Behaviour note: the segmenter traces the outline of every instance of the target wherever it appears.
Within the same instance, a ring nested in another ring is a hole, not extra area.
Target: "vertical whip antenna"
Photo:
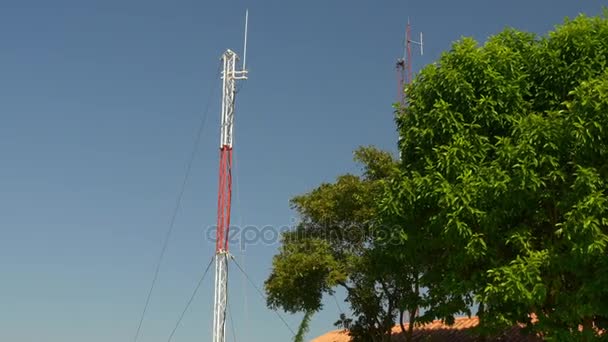
[[[247,48],[248,28],[248,10],[247,8],[245,15],[245,28],[244,39],[243,58],[243,70],[246,70],[246,64]]]

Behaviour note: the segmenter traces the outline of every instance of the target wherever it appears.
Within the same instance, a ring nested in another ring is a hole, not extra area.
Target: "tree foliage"
[[[441,318],[467,311],[473,298],[480,302],[482,325],[490,330],[513,325],[518,322],[531,323],[531,313],[539,320],[529,328],[549,338],[573,338],[581,333],[586,339],[595,336],[593,327],[608,315],[608,275],[607,270],[608,214],[607,210],[608,144],[608,73],[605,68],[608,55],[608,19],[580,16],[564,23],[544,38],[509,29],[493,37],[482,47],[470,38],[461,40],[435,64],[424,68],[412,86],[408,88],[409,106],[401,109],[397,122],[401,136],[400,147],[403,156],[401,172],[388,183],[383,202],[382,219],[399,223],[403,235],[432,241],[424,257],[439,259],[424,270],[423,285],[428,288],[427,315]],[[401,249],[411,248],[411,243],[404,242]]]

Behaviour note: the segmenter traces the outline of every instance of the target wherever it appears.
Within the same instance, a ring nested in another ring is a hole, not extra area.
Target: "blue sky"
[[[139,341],[166,341],[200,274],[213,253],[213,244],[204,238],[207,228],[215,223],[218,161],[219,80],[216,73],[220,55],[227,47],[241,52],[244,9],[250,8],[249,80],[243,85],[237,99],[235,151],[237,177],[233,221],[237,225],[285,227],[294,220],[288,199],[344,172],[358,170],[352,162],[352,152],[357,146],[372,144],[395,152],[396,137],[390,108],[396,97],[395,59],[400,55],[405,22],[410,15],[415,32],[425,31],[425,56],[415,58],[415,69],[434,60],[460,36],[472,36],[481,41],[507,26],[543,34],[566,16],[600,13],[603,1],[521,1],[391,1],[333,1],[72,0],[3,0],[0,6],[0,314],[0,340],[19,342],[132,341],[201,115],[208,103],[211,87],[216,88],[190,180]],[[231,269],[230,306],[236,325],[236,341],[289,341],[290,333],[235,268]],[[173,341],[210,341],[213,280],[210,273]],[[267,275],[278,243],[253,245],[234,253],[260,288]],[[332,329],[338,310],[330,297],[324,311],[313,317],[310,338]],[[295,329],[300,316],[286,318]]]

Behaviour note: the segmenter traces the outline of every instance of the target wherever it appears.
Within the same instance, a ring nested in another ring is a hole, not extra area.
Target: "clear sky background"
[[[204,234],[216,221],[220,84],[216,72],[222,52],[229,47],[241,53],[244,9],[250,8],[249,80],[243,84],[237,98],[235,152],[237,177],[233,221],[238,225],[285,227],[295,219],[288,199],[344,172],[357,172],[351,153],[357,146],[372,144],[394,152],[396,140],[391,107],[396,98],[395,60],[402,52],[403,32],[409,15],[415,32],[425,31],[425,56],[415,56],[415,69],[433,61],[461,36],[472,36],[481,41],[508,26],[543,34],[568,16],[601,13],[602,0],[437,1],[311,0],[307,1],[99,0],[0,0],[0,282],[0,340],[15,342],[132,342],[200,119],[209,100],[210,88],[215,88],[205,129],[193,167],[193,171],[142,330],[140,342],[166,341],[198,278],[213,254],[213,245]],[[229,323],[229,341],[289,341],[290,333],[238,271],[231,268],[230,310],[235,323],[236,340]],[[211,341],[213,275],[209,274],[173,341]],[[259,287],[263,286],[279,243],[257,244],[233,252]],[[309,338],[332,329],[339,310],[330,297],[323,311],[314,317]],[[287,321],[295,328],[301,316],[287,316]]]

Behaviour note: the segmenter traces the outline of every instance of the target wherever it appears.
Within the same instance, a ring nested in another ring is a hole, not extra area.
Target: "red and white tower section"
[[[398,102],[405,107],[407,104],[407,100],[404,93],[405,84],[410,85],[413,79],[412,60],[412,44],[418,45],[420,48],[420,54],[423,55],[423,35],[420,31],[420,41],[415,41],[411,39],[411,25],[408,17],[406,28],[404,53],[403,57],[398,59],[396,64],[398,85]]]
[[[232,173],[233,131],[236,85],[237,80],[247,80],[247,73],[244,62],[242,70],[236,70],[239,58],[235,52],[228,50],[222,56],[223,67],[222,78],[222,95],[220,147],[219,182],[215,264],[213,342],[225,342],[225,337],[227,298],[228,263],[229,253],[229,236],[232,188]]]

